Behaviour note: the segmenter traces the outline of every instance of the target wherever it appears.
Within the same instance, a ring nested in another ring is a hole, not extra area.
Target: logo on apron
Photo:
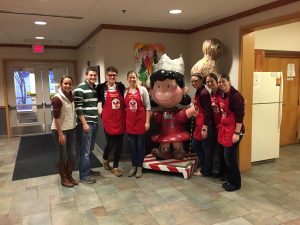
[[[137,104],[136,100],[132,99],[129,101],[129,110],[133,112],[136,112],[137,110]]]
[[[114,98],[112,101],[112,109],[116,110],[119,109],[120,109],[120,100],[118,98]]]

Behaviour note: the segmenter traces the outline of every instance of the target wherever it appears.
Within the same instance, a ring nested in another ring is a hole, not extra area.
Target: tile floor
[[[11,181],[19,141],[18,137],[10,140],[0,138],[0,225],[95,225],[99,224],[104,225],[134,224],[139,225],[145,224],[150,225],[181,225],[185,224],[194,225],[208,224],[229,225],[249,225],[253,224],[262,225],[284,224],[289,225],[300,224],[300,145],[286,146],[282,148],[279,159],[274,162],[256,165],[249,171],[242,174],[242,189],[238,191],[229,193],[224,191],[221,187],[221,182],[211,178],[193,177],[189,180],[185,180],[180,176],[154,172],[145,172],[142,178],[138,179],[125,176],[118,178],[108,171],[101,170],[103,176],[97,179],[97,183],[92,185],[81,184],[73,188],[65,188],[60,185],[58,175],[49,176],[16,181]],[[122,162],[121,167],[127,173],[129,166],[129,162]],[[78,178],[78,173],[74,174]]]

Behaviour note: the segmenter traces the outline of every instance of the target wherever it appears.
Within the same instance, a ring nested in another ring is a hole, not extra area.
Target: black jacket
[[[104,106],[105,102],[105,98],[104,96],[105,90],[107,87],[107,81],[103,83],[97,85],[96,89],[97,91],[98,101],[102,103],[102,107]],[[124,99],[124,96],[125,86],[120,82],[116,82],[116,87],[117,89],[121,94]]]

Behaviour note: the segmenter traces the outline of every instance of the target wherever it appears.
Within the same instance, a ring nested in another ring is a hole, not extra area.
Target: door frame
[[[12,132],[10,126],[9,110],[8,105],[7,85],[7,75],[9,74],[6,74],[6,64],[11,61],[34,62],[51,63],[56,63],[54,62],[61,63],[65,62],[72,63],[73,63],[74,67],[74,74],[73,76],[75,80],[77,76],[77,61],[75,60],[64,60],[44,59],[18,59],[8,58],[4,58],[0,61],[2,61],[2,65],[3,83],[4,98],[6,117],[7,137],[10,138],[12,137]],[[76,83],[76,80],[73,81]]]
[[[239,166],[241,171],[243,171],[251,169],[251,162],[252,122],[252,113],[253,79],[253,75],[255,64],[255,41],[253,32],[264,29],[287,24],[300,21],[300,12],[298,12],[279,17],[275,17],[267,20],[261,21],[248,25],[240,27],[240,49],[239,66],[238,81],[239,89],[244,97],[246,101],[245,106],[245,114],[244,123],[247,128],[247,131],[244,136],[243,140],[240,144],[239,159]]]

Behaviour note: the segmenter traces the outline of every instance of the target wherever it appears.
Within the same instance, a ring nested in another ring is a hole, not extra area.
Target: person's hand
[[[64,145],[66,141],[65,136],[63,133],[60,133],[58,137],[59,141],[60,144],[63,145]]]
[[[232,141],[233,143],[237,143],[240,139],[240,135],[235,133],[234,133],[232,137]]]
[[[149,123],[145,123],[145,131],[148,131],[150,128],[150,124]]]
[[[202,129],[201,134],[203,140],[207,138],[208,134],[207,129],[205,130]]]
[[[85,133],[89,133],[90,132],[90,128],[88,124],[83,124],[83,130]]]

